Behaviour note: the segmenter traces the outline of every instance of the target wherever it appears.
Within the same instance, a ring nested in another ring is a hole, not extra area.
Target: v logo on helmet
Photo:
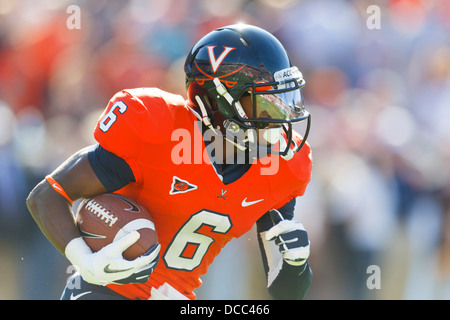
[[[236,49],[237,48],[228,47],[224,47],[224,50],[216,60],[216,58],[214,52],[214,48],[217,46],[207,46],[210,62],[214,73],[216,73],[217,70],[225,58],[232,50]]]

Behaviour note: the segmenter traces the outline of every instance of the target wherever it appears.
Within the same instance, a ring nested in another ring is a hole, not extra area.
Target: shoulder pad
[[[303,176],[311,174],[312,166],[312,154],[310,146],[306,141],[302,148],[298,152],[294,154],[294,156],[291,160],[287,161],[289,165],[292,159],[292,163],[296,168],[297,171]],[[293,130],[293,139],[298,146],[303,142],[303,137],[299,134]],[[299,165],[302,168],[298,168]]]
[[[170,106],[184,106],[184,99],[180,96],[170,94],[158,89],[148,88],[140,88],[120,91],[113,96],[98,121],[94,131],[94,138],[106,149],[125,159],[136,155],[142,143],[158,144],[170,140],[171,134],[174,128]]]
[[[312,155],[310,145],[306,142],[298,152],[294,154],[294,157],[286,162],[290,172],[297,181],[300,187],[299,188],[297,196],[300,196],[304,194],[306,187],[309,182],[311,178],[312,168]],[[298,146],[302,141],[303,137],[294,131],[293,134],[294,134],[293,139]]]

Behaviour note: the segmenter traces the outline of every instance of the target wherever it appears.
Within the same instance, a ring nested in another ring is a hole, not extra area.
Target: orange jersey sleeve
[[[94,130],[94,136],[97,142],[105,149],[124,159],[129,165],[138,181],[142,174],[139,166],[136,161],[142,148],[142,144],[157,144],[168,140],[173,129],[172,122],[165,123],[159,120],[169,117],[167,105],[172,104],[183,103],[184,99],[180,96],[164,93],[160,89],[146,88],[141,88],[137,89],[124,90],[117,93],[111,98],[103,113],[101,114]]]

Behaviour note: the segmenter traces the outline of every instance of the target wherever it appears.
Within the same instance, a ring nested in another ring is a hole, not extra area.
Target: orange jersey
[[[121,91],[112,98],[96,126],[94,136],[103,148],[123,158],[132,169],[136,180],[116,192],[135,198],[152,213],[161,248],[160,262],[145,284],[109,285],[111,289],[131,299],[149,299],[151,288],[167,283],[190,299],[195,299],[194,289],[201,285],[200,276],[206,273],[209,266],[227,242],[246,233],[262,215],[271,209],[280,207],[296,196],[302,196],[310,179],[312,165],[309,145],[305,145],[291,160],[287,161],[278,156],[269,164],[262,159],[255,161],[244,175],[232,183],[224,184],[213,166],[203,154],[206,147],[196,117],[186,105],[184,98],[153,88],[142,88]],[[300,142],[302,137],[295,135],[296,143]]]

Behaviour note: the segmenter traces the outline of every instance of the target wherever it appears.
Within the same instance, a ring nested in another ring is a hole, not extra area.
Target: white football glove
[[[122,284],[142,282],[146,282],[149,276],[153,271],[159,259],[160,245],[158,244],[154,246],[145,254],[131,261],[123,258],[122,253],[139,239],[140,235],[138,231],[134,231],[106,246],[94,254],[81,237],[71,240],[65,248],[65,254],[68,259],[80,274],[85,281],[94,284],[104,286],[110,284]]]
[[[292,220],[285,220],[278,210],[273,209],[269,213],[274,224],[275,225],[264,234],[267,241],[275,240],[275,244],[278,246],[284,260],[289,264],[295,266],[300,266],[304,264],[308,258],[310,253],[310,244],[307,233],[303,226],[300,222]]]

